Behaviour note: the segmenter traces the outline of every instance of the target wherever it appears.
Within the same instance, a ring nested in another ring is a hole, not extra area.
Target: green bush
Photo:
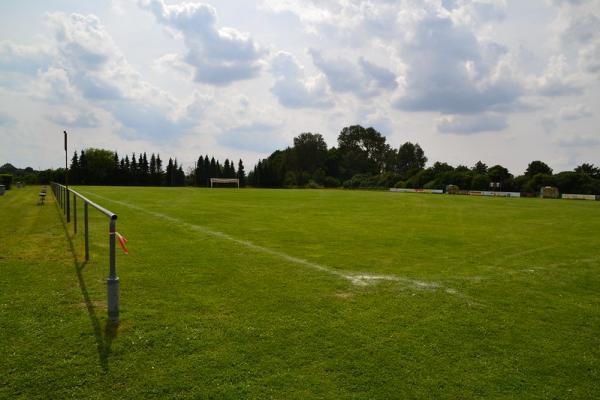
[[[306,185],[305,188],[310,189],[319,189],[323,187],[320,185],[315,181],[311,179]]]
[[[359,188],[363,188],[366,189],[371,188],[375,188],[379,186],[379,177],[377,176],[370,176],[365,179],[362,180],[359,184]]]
[[[295,173],[291,171],[287,171],[284,180],[284,186],[288,188],[293,188],[297,187],[297,178]]]
[[[435,174],[432,168],[428,168],[420,171],[416,174],[409,178],[406,182],[406,188],[421,188],[427,183],[435,179]]]
[[[476,190],[489,190],[490,184],[490,178],[486,175],[477,174],[473,176],[471,183],[471,189]]]
[[[343,183],[343,187],[347,189],[354,189],[358,188],[365,189],[383,189],[393,187],[395,183],[400,179],[400,175],[391,172],[387,172],[378,175],[360,174],[355,174],[352,178],[348,180]]]
[[[312,179],[311,175],[307,172],[306,171],[302,171],[297,174],[296,177],[297,186],[302,187],[306,185]]]
[[[0,184],[5,186],[5,189],[8,190],[10,189],[13,179],[13,175],[9,174],[0,174]]]
[[[375,187],[382,188],[389,188],[394,187],[395,183],[402,177],[400,175],[392,172],[386,172],[375,176],[376,180],[375,185]]]
[[[549,186],[556,186],[556,180],[554,176],[547,174],[541,173],[537,173],[539,174],[534,175],[530,182],[533,189],[533,191],[538,192],[542,187]]]
[[[439,189],[439,188],[444,185],[439,184],[437,180],[434,180],[430,181],[424,185],[423,186],[424,189]]]
[[[318,184],[319,185],[323,185],[326,177],[326,174],[324,170],[320,168],[318,168],[312,175],[312,179],[309,180],[309,184],[311,180]]]
[[[366,182],[371,178],[371,176],[367,174],[357,174],[352,177],[352,178],[347,180],[343,182],[343,187],[347,189],[354,189],[358,188],[365,187]]]
[[[338,187],[341,185],[339,180],[335,178],[330,176],[326,176],[324,180],[324,186],[329,188],[333,188]]]
[[[30,185],[34,184],[38,184],[39,182],[38,176],[35,174],[27,174],[22,177],[22,181],[26,184]]]

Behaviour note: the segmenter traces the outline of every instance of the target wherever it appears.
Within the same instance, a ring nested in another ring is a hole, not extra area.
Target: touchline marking
[[[366,286],[377,283],[381,281],[389,281],[401,283],[414,289],[431,290],[442,289],[449,294],[459,294],[455,289],[445,287],[435,282],[429,282],[411,279],[392,275],[361,273],[351,273],[340,271],[330,267],[293,256],[287,254],[282,252],[258,245],[246,240],[238,239],[228,234],[210,229],[204,226],[189,223],[164,214],[142,208],[126,202],[112,199],[91,192],[83,191],[79,191],[123,206],[137,211],[149,214],[153,216],[170,222],[182,227],[207,235],[230,241],[255,251],[283,259],[291,263],[301,265],[305,267],[323,272],[346,280],[357,286]]]

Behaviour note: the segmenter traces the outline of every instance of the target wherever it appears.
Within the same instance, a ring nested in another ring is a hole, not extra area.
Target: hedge
[[[13,176],[10,174],[0,174],[0,184],[5,186],[6,191],[7,190],[10,189],[13,180]]]

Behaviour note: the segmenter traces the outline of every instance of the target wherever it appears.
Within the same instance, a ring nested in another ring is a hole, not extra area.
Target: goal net
[[[210,178],[210,186],[211,188],[216,187],[235,187],[239,188],[239,179],[229,178]]]

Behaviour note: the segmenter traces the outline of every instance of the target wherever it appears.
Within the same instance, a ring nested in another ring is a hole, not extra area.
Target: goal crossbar
[[[210,178],[210,184],[212,189],[213,187],[213,183],[233,183],[237,184],[238,189],[239,187],[239,179],[235,178]]]

